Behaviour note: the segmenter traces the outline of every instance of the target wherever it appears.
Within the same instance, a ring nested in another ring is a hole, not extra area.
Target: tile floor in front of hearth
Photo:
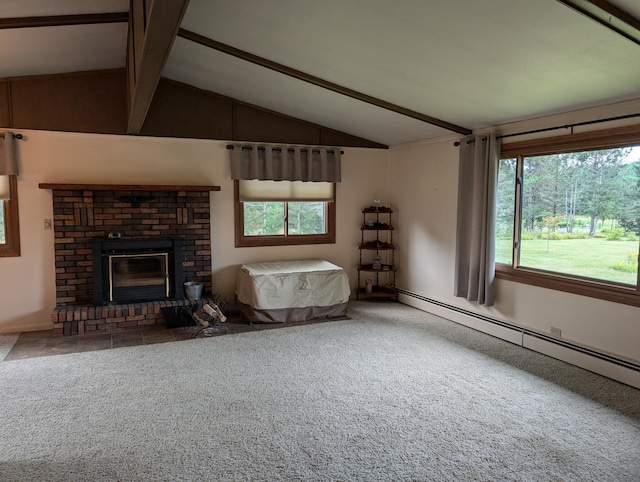
[[[76,353],[117,348],[189,340],[196,332],[198,337],[206,336],[206,332],[199,332],[200,326],[183,327],[167,329],[161,325],[119,332],[87,334],[71,336],[52,336],[53,330],[22,332],[9,352],[2,361],[17,360],[38,357]],[[250,323],[241,319],[239,315],[229,314],[226,323],[219,325],[226,329],[226,334],[232,334],[270,329],[281,328],[290,326],[338,320],[346,317],[327,319],[310,320],[305,322],[279,323]],[[212,336],[220,336],[220,333]]]
[[[117,332],[106,332],[69,336],[53,336],[52,330],[19,333],[19,337],[3,361],[82,352],[169,342],[191,339],[189,338],[201,328],[196,326],[167,329],[162,325]],[[252,331],[252,325],[238,321],[237,323],[231,322],[223,326],[231,333],[246,331]]]

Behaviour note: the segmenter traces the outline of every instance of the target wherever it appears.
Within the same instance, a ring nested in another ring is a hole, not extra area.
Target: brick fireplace
[[[188,303],[181,289],[173,288],[155,295],[152,302],[145,299],[146,294],[139,300],[130,297],[123,301],[96,303],[94,269],[98,260],[94,259],[95,245],[118,246],[145,244],[146,239],[152,247],[169,243],[177,264],[170,271],[180,278],[174,281],[179,286],[185,281],[195,281],[203,284],[203,303],[211,291],[210,191],[220,190],[218,186],[149,186],[101,185],[40,184],[40,188],[52,190],[53,199],[56,287],[56,307],[52,315],[55,335],[71,335],[95,332],[118,331],[149,325],[165,323],[160,309]]]

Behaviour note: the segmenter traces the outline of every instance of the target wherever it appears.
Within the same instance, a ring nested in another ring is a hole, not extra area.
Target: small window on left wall
[[[9,199],[0,199],[0,257],[15,257],[20,256],[20,238],[19,227],[18,204],[18,193],[16,177],[12,175],[4,177],[8,183]]]

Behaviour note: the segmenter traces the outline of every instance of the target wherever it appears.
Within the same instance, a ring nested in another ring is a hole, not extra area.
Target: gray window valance
[[[18,176],[18,166],[15,142],[15,137],[13,133],[8,131],[0,133],[0,201],[6,201],[10,200],[11,192],[10,187],[9,176],[13,175]],[[2,209],[1,204],[0,209]]]
[[[0,175],[18,175],[18,167],[16,147],[16,140],[13,132],[6,131],[0,133]]]
[[[231,152],[231,173],[232,179],[254,180],[261,180],[317,182],[341,182],[341,152],[339,148],[289,146],[285,145],[241,144],[233,144]]]

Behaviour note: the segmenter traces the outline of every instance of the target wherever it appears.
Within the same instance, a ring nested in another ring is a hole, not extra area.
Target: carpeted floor
[[[640,391],[398,303],[352,302],[348,320],[165,343],[0,362],[0,480],[487,480],[638,481],[640,472]]]

